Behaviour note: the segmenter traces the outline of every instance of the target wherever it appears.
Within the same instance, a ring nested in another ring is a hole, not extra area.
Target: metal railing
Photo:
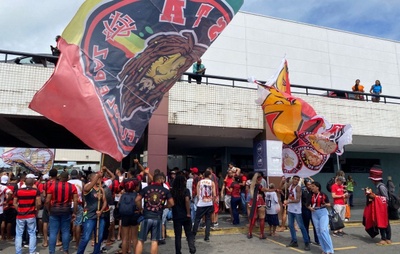
[[[381,95],[377,96],[369,93],[362,93],[345,90],[331,89],[291,84],[291,90],[293,94],[315,95],[320,96],[335,98],[366,101],[367,102],[372,101],[372,97],[379,97],[381,102],[389,104],[400,104],[400,97],[395,96]],[[0,62],[22,64],[20,60],[24,58],[31,57],[32,59],[30,63],[39,65],[43,65],[43,67],[54,67],[59,57],[48,54],[36,54],[5,50],[0,50],[0,58]],[[228,86],[233,88],[250,89],[257,89],[256,84],[249,84],[247,79],[212,75],[206,75],[202,75],[201,84],[209,85]],[[185,72],[179,81],[189,81],[189,75],[193,75],[193,73]],[[53,66],[48,64],[48,62],[54,64]],[[9,56],[13,56],[12,60]],[[263,83],[266,81],[259,81]]]

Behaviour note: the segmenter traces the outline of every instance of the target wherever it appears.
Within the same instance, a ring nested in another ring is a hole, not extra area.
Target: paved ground
[[[298,234],[299,248],[287,248],[284,246],[290,242],[290,235],[289,231],[282,232],[276,237],[270,237],[265,240],[259,240],[256,232],[254,238],[250,240],[246,238],[246,234],[247,230],[244,224],[245,218],[241,217],[243,226],[233,227],[228,220],[229,216],[223,214],[220,219],[220,230],[212,231],[211,236],[211,242],[208,243],[203,241],[203,233],[199,231],[196,242],[197,253],[217,254],[224,253],[269,253],[273,254],[300,253],[321,253],[319,246],[312,245],[310,252],[303,250],[304,246],[300,231]],[[345,230],[349,235],[344,237],[332,237],[336,253],[356,253],[375,254],[380,253],[384,254],[389,253],[399,253],[400,242],[399,238],[400,234],[400,221],[392,221],[392,245],[382,246],[375,245],[381,239],[372,239],[368,236],[360,222],[362,217],[362,207],[357,207],[353,210],[351,223],[347,223]],[[175,254],[174,245],[173,231],[168,229],[168,236],[166,245],[161,245],[159,249],[159,254]],[[14,242],[0,242],[1,253],[15,253]],[[48,249],[41,247],[41,240],[38,240],[37,249],[38,253],[48,253]],[[116,253],[118,249],[118,243],[116,243],[108,249],[108,253]],[[182,243],[182,253],[189,253],[185,239]],[[144,254],[149,254],[150,245],[146,242]],[[85,253],[92,253],[92,249],[89,245]],[[71,249],[69,253],[76,253],[76,249]],[[172,229],[172,224],[168,223],[168,228]],[[24,254],[28,253],[28,249],[24,249]]]

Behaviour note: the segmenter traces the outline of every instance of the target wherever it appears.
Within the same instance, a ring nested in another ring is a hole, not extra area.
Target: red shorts
[[[218,214],[219,210],[219,204],[214,202],[213,204],[214,208],[214,213],[217,214]]]

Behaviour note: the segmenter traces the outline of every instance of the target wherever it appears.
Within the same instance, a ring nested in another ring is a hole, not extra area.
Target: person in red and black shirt
[[[14,197],[14,206],[17,210],[16,231],[15,245],[16,249],[16,254],[22,254],[22,235],[26,224],[27,229],[29,236],[29,253],[36,253],[36,218],[37,210],[41,207],[41,202],[39,190],[32,188],[34,183],[34,179],[28,178],[25,181],[26,187],[18,189]]]
[[[57,181],[57,177],[58,171],[54,168],[50,170],[48,174],[50,179],[46,181],[43,185],[39,184],[39,190],[41,194],[45,201],[47,194],[48,189],[50,189]],[[48,231],[49,217],[49,213],[47,209],[43,209],[42,221],[43,223],[43,241],[42,246],[44,247],[48,247]]]
[[[70,230],[71,218],[74,220],[76,216],[76,213],[78,201],[77,188],[72,184],[67,182],[68,178],[68,172],[62,172],[59,177],[60,181],[59,181],[54,184],[47,190],[46,203],[45,205],[50,214],[50,218],[49,222],[51,226],[50,228],[49,247],[49,253],[51,254],[55,253],[56,243],[58,231],[61,229],[62,237],[62,241],[63,249],[64,253],[68,253],[70,238]],[[73,202],[73,212],[71,217],[71,206]]]
[[[313,182],[310,187],[312,194],[308,196],[306,203],[306,207],[312,212],[312,218],[315,228],[323,253],[334,253],[333,243],[332,242],[331,237],[329,233],[329,213],[326,208],[330,206],[329,200],[328,196],[321,191],[321,184],[317,182]]]
[[[17,185],[16,183],[12,183],[9,181],[7,181],[6,185],[8,189],[10,189],[13,194],[7,205],[7,206],[4,207],[4,220],[1,227],[2,227],[2,240],[6,239],[11,240],[15,234],[11,233],[14,232],[16,224],[16,218],[17,212],[13,204],[13,199],[14,195],[17,190]],[[5,235],[5,230],[7,233],[6,237]]]
[[[239,182],[239,177],[233,177],[234,181],[232,182],[230,186],[227,187],[227,191],[228,189],[230,193],[231,191],[231,206],[233,218],[232,224],[235,225],[239,224],[240,223],[239,216],[239,212],[238,208],[240,204],[241,200],[240,192],[241,190],[241,186]]]

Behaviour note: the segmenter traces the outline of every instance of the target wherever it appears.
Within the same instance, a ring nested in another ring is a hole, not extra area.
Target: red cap
[[[192,167],[194,168],[190,168],[191,172],[197,174],[199,171],[197,167]]]
[[[380,167],[376,165],[374,165],[370,170],[369,175],[370,173],[369,179],[376,181],[381,181],[382,179],[383,172],[382,171]]]

